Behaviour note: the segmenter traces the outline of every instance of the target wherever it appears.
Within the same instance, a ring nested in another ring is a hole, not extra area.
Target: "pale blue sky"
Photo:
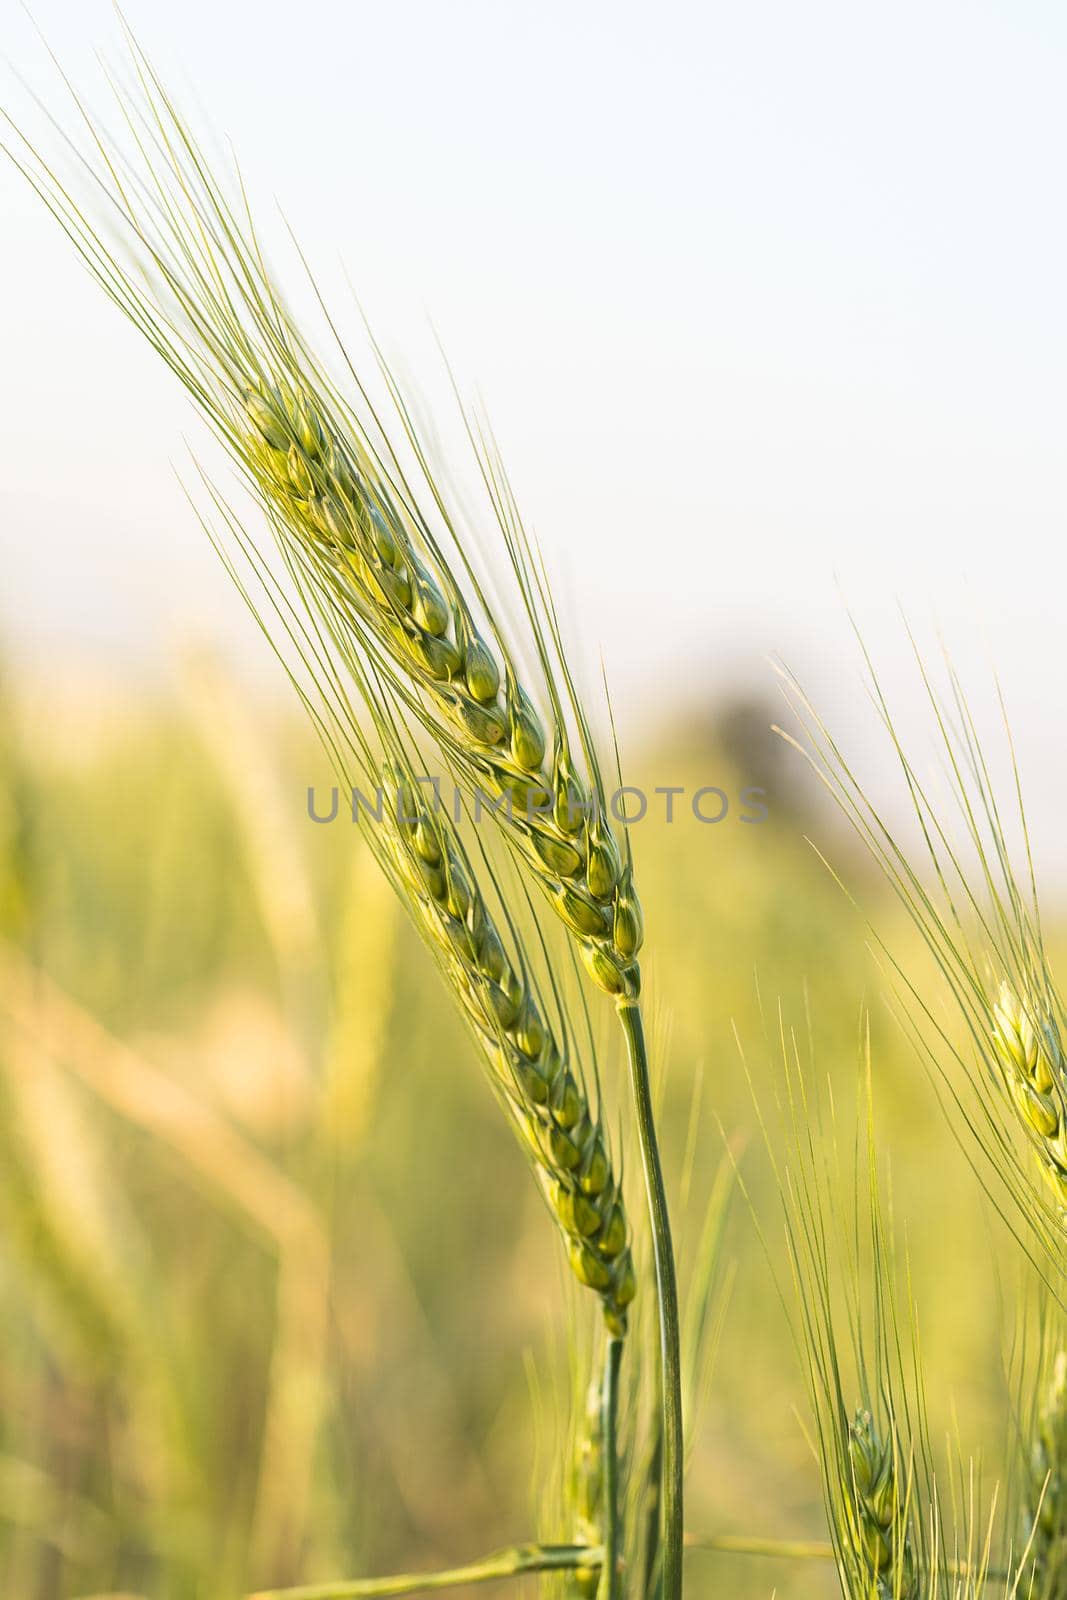
[[[258,198],[278,197],[327,277],[342,255],[393,355],[422,382],[431,311],[465,378],[483,389],[531,521],[566,578],[566,607],[587,642],[600,640],[629,709],[691,677],[695,689],[759,672],[762,652],[781,646],[806,674],[835,683],[853,664],[834,581],[837,576],[893,668],[905,654],[890,614],[896,596],[923,622],[936,613],[966,657],[974,619],[984,619],[1044,792],[1061,795],[1066,504],[1067,11],[1040,3],[662,3],[397,0],[375,5],[263,0],[129,0],[128,18],[199,126],[234,144]],[[0,555],[5,569],[0,621],[30,655],[58,650],[148,668],[193,627],[256,646],[172,478],[183,431],[198,437],[184,399],[94,290],[13,174],[0,172]],[[120,56],[112,11],[96,0],[34,0],[34,15],[81,85],[96,84],[93,49]],[[51,100],[58,89],[20,4],[0,0],[7,56]],[[2,102],[24,104],[8,72]]]

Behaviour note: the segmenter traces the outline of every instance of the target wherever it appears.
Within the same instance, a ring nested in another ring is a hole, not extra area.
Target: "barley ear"
[[[807,759],[874,860],[918,933],[963,1029],[962,1041],[941,1020],[925,986],[872,929],[893,973],[904,1021],[922,1063],[936,1080],[951,1131],[970,1156],[975,1145],[993,1182],[986,1188],[1023,1249],[1036,1261],[1035,1245],[1058,1278],[1065,1270],[1065,1211],[1067,1207],[1067,1089],[1063,1035],[1067,1013],[1048,960],[1021,780],[1004,702],[999,692],[1003,748],[1011,776],[1005,796],[994,786],[992,765],[961,682],[948,656],[937,680],[909,634],[917,671],[948,785],[949,808],[935,795],[902,741],[870,653],[859,638],[871,693],[916,826],[915,845],[900,842],[888,810],[872,798],[829,728],[794,677],[783,676],[805,738],[791,741]],[[1038,1162],[1021,1161],[1019,1143],[1005,1132],[1001,1107],[990,1103],[990,1083],[1005,1086],[1016,1125],[1024,1129]]]
[[[842,1485],[842,1497],[849,1510],[855,1558],[868,1574],[871,1590],[882,1600],[910,1600],[917,1592],[917,1577],[907,1515],[906,1495],[901,1492],[899,1446],[895,1428],[887,1439],[879,1440],[870,1412],[860,1407],[849,1424],[846,1456],[848,1472]]]
[[[992,1039],[1014,1109],[1033,1147],[1060,1211],[1067,1217],[1067,1143],[1065,1139],[1065,1060],[1057,1022],[1034,1001],[1024,1004],[1005,981],[992,1008]]]

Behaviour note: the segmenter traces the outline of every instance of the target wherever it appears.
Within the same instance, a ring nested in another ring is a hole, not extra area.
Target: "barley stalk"
[[[493,1553],[479,1561],[446,1571],[317,1584],[288,1589],[257,1592],[248,1600],[372,1600],[376,1597],[391,1597],[465,1586],[539,1573],[564,1573],[587,1570],[598,1571],[603,1561],[603,1551],[596,1546],[524,1544]]]
[[[642,1014],[636,1002],[620,1001],[618,1009],[627,1043],[637,1133],[642,1160],[657,1286],[657,1302],[659,1326],[662,1441],[663,1590],[666,1600],[681,1596],[682,1582],[684,1515],[684,1443],[680,1324],[676,1269],[668,1205],[656,1133],[647,1050]]]
[[[591,1600],[598,1595],[604,1600],[619,1600],[621,1533],[619,1520],[618,1445],[619,1374],[622,1354],[622,1341],[612,1337],[608,1342],[602,1378],[590,1386],[586,1409],[586,1424],[579,1441],[568,1495],[575,1517],[575,1543],[603,1547],[601,1568],[576,1569],[567,1592],[581,1600]]]

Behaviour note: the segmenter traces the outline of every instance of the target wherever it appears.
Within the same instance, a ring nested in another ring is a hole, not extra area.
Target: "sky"
[[[630,3],[626,0],[390,0],[389,4],[129,0],[125,13],[164,78],[224,164],[236,151],[259,213],[275,228],[273,261],[298,284],[275,201],[347,314],[351,279],[391,359],[436,412],[443,388],[430,326],[437,327],[466,391],[484,397],[528,517],[554,570],[569,628],[586,654],[602,651],[626,721],[772,679],[764,658],[775,650],[843,706],[859,705],[846,601],[907,702],[907,651],[898,606],[930,641],[942,628],[956,656],[986,684],[988,655],[1003,676],[1029,778],[1051,819],[1067,782],[1062,750],[1064,545],[1067,225],[1062,169],[1067,140],[1067,10],[1035,0],[899,3]],[[255,673],[269,664],[185,501],[174,471],[203,433],[175,384],[94,288],[16,172],[0,169],[0,633],[29,664],[75,661],[151,678],[181,638],[218,638]],[[81,89],[106,106],[97,53],[122,69],[119,27],[109,5],[92,0],[33,0],[33,17]],[[26,84],[66,119],[61,87],[22,4],[1,0],[0,105],[37,128]]]

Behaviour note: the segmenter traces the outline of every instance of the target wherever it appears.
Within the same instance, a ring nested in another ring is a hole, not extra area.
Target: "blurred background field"
[[[535,1532],[537,1459],[529,1369],[550,1372],[567,1294],[557,1240],[429,959],[395,909],[350,825],[312,826],[304,808],[308,783],[329,784],[324,759],[297,715],[257,696],[209,656],[185,655],[157,688],[7,672],[0,720],[0,1593],[35,1600],[121,1591],[167,1600],[233,1598],[258,1585],[449,1564]],[[775,707],[759,698],[692,710],[626,759],[629,782],[767,788],[769,815],[762,827],[649,819],[634,832],[649,927],[647,976],[654,1022],[670,1068],[663,1093],[667,1167],[680,1171],[694,1081],[702,1075],[704,1107],[691,1212],[676,1220],[684,1264],[727,1135],[736,1141],[758,1221],[782,1261],[780,1213],[733,1030],[764,1093],[774,1092],[760,1009],[812,1020],[817,1065],[845,1104],[855,1097],[862,1007],[871,1007],[880,1138],[891,1153],[895,1216],[907,1229],[935,1440],[952,1428],[996,1480],[1011,1446],[1002,1356],[1019,1269],[885,1001],[886,979],[868,948],[867,916],[906,955],[913,937],[795,758],[769,731]],[[817,1467],[806,1440],[803,1379],[753,1215],[735,1202],[725,1248],[731,1289],[709,1406],[695,1441],[688,1521],[693,1532],[824,1537]],[[692,1552],[693,1592],[832,1593],[830,1570]],[[806,841],[808,833],[834,856],[864,907],[851,905]],[[607,1094],[621,1069],[609,1052]]]

